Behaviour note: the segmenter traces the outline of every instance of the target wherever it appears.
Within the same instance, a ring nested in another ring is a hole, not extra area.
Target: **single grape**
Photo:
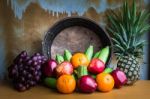
[[[31,70],[29,71],[33,73],[35,70],[35,68],[33,67],[28,68]]]
[[[29,74],[27,75],[28,79],[31,79],[33,77],[31,76],[33,75]]]
[[[35,77],[38,73],[38,71],[34,71],[33,74]]]
[[[41,56],[41,54],[40,53],[36,53],[32,56]]]
[[[37,66],[38,64],[39,63],[35,61],[31,64],[34,66]]]
[[[23,77],[19,78],[21,79],[21,82],[25,82],[25,78]]]
[[[32,60],[28,60],[27,63],[27,65],[31,65],[33,61]]]
[[[42,76],[42,73],[40,72],[37,74],[40,76]]]
[[[24,65],[22,64],[18,64],[20,65],[16,66],[16,68],[23,68]]]
[[[26,51],[22,51],[20,54],[20,57],[23,58],[27,56],[27,52]]]
[[[40,70],[41,69],[41,65],[37,65],[35,68],[37,69],[35,70]]]
[[[19,75],[20,74],[22,74],[24,69],[23,66],[22,68],[18,68]]]
[[[41,56],[37,56],[37,59],[40,60],[43,58]]]
[[[26,88],[23,84],[19,82],[20,83],[15,83],[15,89],[16,89],[21,92],[26,90]]]
[[[9,73],[9,77],[12,78],[19,76],[18,75],[17,71],[14,67],[13,69],[10,69]]]
[[[14,63],[20,65],[18,64],[22,64],[23,60],[22,58],[19,58],[15,60]]]
[[[37,61],[39,59],[37,58],[39,57],[36,56],[32,57],[33,62],[34,61]]]
[[[23,74],[24,76],[28,73],[27,72],[26,70],[23,70]]]
[[[25,65],[24,68],[25,70],[29,70],[29,66],[31,65]]]
[[[36,84],[36,82],[35,81],[31,81],[29,82],[31,86],[37,85]]]
[[[37,60],[38,64],[42,65],[40,64],[42,64],[42,60]]]

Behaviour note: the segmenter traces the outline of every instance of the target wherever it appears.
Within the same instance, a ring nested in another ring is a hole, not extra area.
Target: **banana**
[[[98,57],[100,53],[100,51],[99,51],[97,52],[96,52],[93,58],[98,58]]]
[[[105,64],[107,60],[109,55],[109,46],[106,46],[106,47],[102,49],[98,57],[98,58],[104,62]]]
[[[72,55],[70,51],[69,50],[65,50],[64,55],[64,59],[65,61],[69,61],[70,62]]]
[[[56,56],[56,60],[58,63],[59,64],[63,62],[64,60],[63,56],[62,56],[58,54]]]
[[[89,75],[88,74],[87,66],[79,66],[77,69],[77,75],[78,79],[83,76],[85,75]]]
[[[93,54],[93,47],[94,46],[90,45],[85,52],[85,54],[87,57],[89,61],[91,61]]]

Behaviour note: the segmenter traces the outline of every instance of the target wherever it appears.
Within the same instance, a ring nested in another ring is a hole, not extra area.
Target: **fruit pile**
[[[127,82],[126,74],[118,69],[114,70],[110,69],[112,68],[105,67],[105,64],[108,59],[109,53],[109,46],[107,46],[99,51],[93,55],[93,46],[89,46],[85,52],[86,53],[76,53],[72,55],[72,54],[69,50],[65,50],[63,56],[58,54],[57,53],[56,58],[55,60],[51,59],[47,60],[47,58],[42,55],[38,53],[36,53],[30,57],[27,53],[26,51],[22,51],[14,60],[12,64],[8,68],[8,73],[9,77],[12,81],[15,88],[19,91],[24,91],[36,85],[41,82],[44,82],[45,85],[51,88],[56,89],[61,93],[71,93],[76,90],[85,93],[91,93],[95,91],[96,89],[103,92],[107,92],[112,90],[114,86],[118,88],[119,88]]]
[[[109,54],[109,46],[107,46],[96,53],[94,55],[93,50],[93,46],[89,46],[85,52],[86,53],[76,53],[72,55],[71,51],[65,50],[63,56],[58,54],[56,56],[56,60],[50,59],[46,62],[42,68],[42,72],[45,77],[44,80],[44,84],[48,87],[55,89],[56,89],[61,93],[62,93],[66,94],[71,93],[76,90],[85,93],[91,93],[95,91],[96,90],[98,90],[102,92],[106,92],[111,91],[114,87],[119,88],[124,85],[127,81],[126,75],[122,71],[118,69],[114,70],[105,66],[106,61],[108,60]]]
[[[19,91],[24,91],[30,88],[40,82],[42,74],[41,68],[42,64],[44,64],[47,60],[44,56],[38,53],[36,53],[32,56],[30,58],[26,51],[22,51],[14,60],[12,64],[8,68],[8,73],[9,77],[12,81],[15,88],[16,89]]]

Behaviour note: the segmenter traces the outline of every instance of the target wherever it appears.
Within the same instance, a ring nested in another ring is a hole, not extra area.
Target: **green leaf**
[[[137,36],[133,36],[131,40],[132,40],[131,43],[130,47],[131,46],[134,46],[135,45],[136,37]]]
[[[130,9],[127,1],[126,8],[126,12],[127,10],[126,14],[128,21],[131,21],[133,20],[130,20],[131,16],[130,14],[130,10],[128,9]]]
[[[129,23],[128,22],[129,30],[128,28],[129,37],[130,39],[133,35],[133,29],[131,24]]]
[[[150,28],[150,25],[148,25],[142,28],[138,31],[139,34],[137,35],[141,35],[140,36],[144,34],[145,32],[146,34],[146,30],[147,32]]]
[[[134,26],[136,30],[136,34],[138,32],[139,24],[142,17],[143,13],[145,13],[145,10],[142,11],[141,10],[137,16],[137,18],[135,22]]]
[[[114,18],[113,18],[110,14],[109,19],[112,24],[113,28],[117,28],[116,29],[119,33],[119,30],[117,29],[119,29],[116,23]]]
[[[150,13],[145,10],[142,11],[144,11],[142,15],[140,20],[139,21],[139,25],[145,23],[145,21],[147,21],[149,19]]]
[[[127,35],[126,31],[123,26],[122,24],[119,24],[122,30],[122,35],[126,43],[128,39],[127,40]]]
[[[142,41],[138,41],[133,47],[135,47],[136,51],[137,50],[141,48],[145,45],[146,41],[144,40],[140,40]]]
[[[117,33],[115,35],[120,41],[125,48],[127,48],[127,44],[126,43],[121,36]]]
[[[119,49],[123,52],[125,52],[125,49],[123,47],[116,44],[114,46]]]
[[[126,13],[126,9],[127,1],[125,0],[123,4],[123,13],[124,21],[126,19],[126,15],[124,15],[128,13]]]
[[[112,38],[112,41],[117,44],[120,45],[121,45],[120,42],[117,42],[119,41],[114,38]]]
[[[144,11],[140,11],[138,18],[135,25],[136,25],[136,34],[137,32],[136,36],[137,34],[139,37],[144,34],[142,33],[146,31],[149,29],[149,26],[147,26],[149,24],[146,24],[146,22],[150,16],[150,13],[146,12],[148,11],[142,10]],[[146,29],[145,27],[146,26]],[[144,29],[143,30],[143,28],[144,28]]]
[[[115,55],[120,56],[121,56],[121,54],[116,52],[115,51]]]
[[[142,53],[137,50],[142,49],[145,43],[144,41],[138,41],[140,40],[142,35],[149,29],[150,29],[150,25],[147,22],[148,19],[150,15],[150,13],[147,13],[145,10],[137,9],[136,2],[137,1],[133,0],[132,5],[130,8],[129,4],[127,0],[125,0],[123,4],[122,10],[117,13],[111,10],[110,12],[111,12],[109,16],[108,14],[109,22],[110,26],[108,30],[112,35],[112,39],[114,46],[114,52],[118,54],[118,56],[124,55],[127,54],[133,54],[135,56],[140,56],[141,54]]]
[[[111,14],[114,18],[115,20],[116,18],[119,23],[121,22],[120,17],[116,14],[118,13],[116,13],[112,10],[110,10],[110,16]]]
[[[132,16],[133,24],[135,22],[136,16],[136,5],[135,0],[133,0],[132,7]]]
[[[114,39],[115,37],[115,41],[116,40],[121,43],[119,44],[122,45],[126,50],[127,48],[128,47],[126,43],[123,39],[122,36],[121,37],[119,33],[117,33],[110,28],[107,29],[112,33],[113,37]]]

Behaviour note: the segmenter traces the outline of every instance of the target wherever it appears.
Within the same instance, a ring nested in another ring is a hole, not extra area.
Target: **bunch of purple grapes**
[[[12,65],[9,67],[8,68],[8,74],[10,79],[12,79],[13,84],[16,90],[17,89],[19,91],[24,91],[32,87],[33,86],[34,86],[40,82],[42,76],[42,72],[41,67],[47,60],[47,58],[42,55],[38,53],[36,53],[32,56],[30,58],[26,51],[22,51],[14,60]]]

